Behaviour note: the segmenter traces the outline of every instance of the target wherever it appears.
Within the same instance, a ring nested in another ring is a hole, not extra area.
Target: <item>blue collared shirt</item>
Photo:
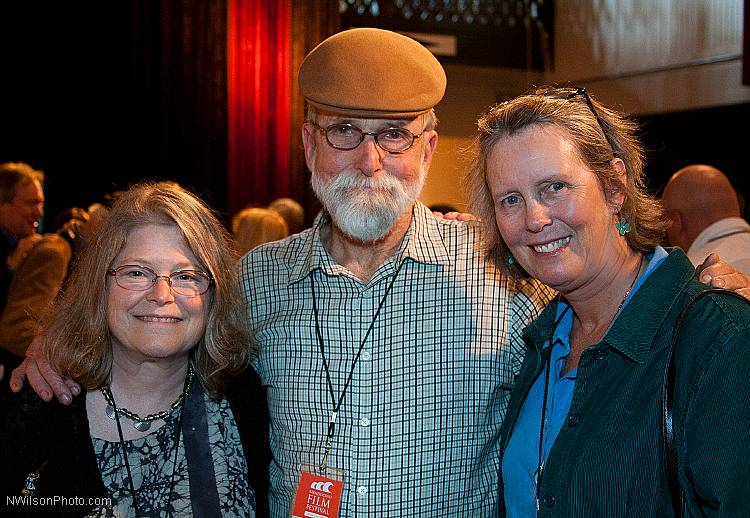
[[[542,402],[544,398],[545,378],[547,370],[543,369],[541,375],[536,379],[520,412],[503,457],[502,470],[504,489],[504,500],[508,517],[523,517],[536,516],[536,484],[539,461],[539,442],[541,427]],[[546,461],[550,451],[566,419],[573,397],[577,373],[577,369],[572,369],[561,376],[562,369],[570,350],[570,334],[573,322],[573,311],[568,310],[569,306],[562,298],[558,304],[556,318],[559,322],[555,329],[552,340],[551,363],[544,430],[542,441],[542,460]],[[643,275],[639,278],[620,309],[620,313],[647,278],[668,255],[664,248],[657,246],[654,253],[647,255],[648,264]]]

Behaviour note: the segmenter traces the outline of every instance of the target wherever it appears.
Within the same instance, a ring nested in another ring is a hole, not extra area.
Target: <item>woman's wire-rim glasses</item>
[[[117,285],[124,289],[132,291],[146,291],[154,286],[159,278],[165,279],[171,290],[177,294],[188,297],[193,297],[201,295],[207,292],[213,283],[213,279],[210,274],[202,271],[188,269],[175,271],[167,275],[159,275],[149,267],[138,265],[126,264],[110,270],[106,274],[113,276]]]

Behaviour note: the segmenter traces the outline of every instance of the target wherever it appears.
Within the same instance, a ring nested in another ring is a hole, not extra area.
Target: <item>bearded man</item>
[[[267,387],[272,426],[271,516],[288,517],[296,493],[304,492],[304,473],[318,471],[334,481],[343,479],[338,516],[386,517],[491,516],[495,512],[499,466],[498,435],[513,378],[524,354],[520,331],[549,299],[550,292],[537,283],[516,283],[483,261],[479,245],[479,225],[436,218],[418,199],[437,144],[435,106],[444,94],[446,79],[442,66],[420,43],[399,34],[376,29],[354,29],[333,35],[313,50],[301,65],[299,83],[309,109],[301,134],[313,188],[324,208],[310,229],[279,242],[260,246],[242,259],[241,268],[251,330],[261,350],[254,365]]]

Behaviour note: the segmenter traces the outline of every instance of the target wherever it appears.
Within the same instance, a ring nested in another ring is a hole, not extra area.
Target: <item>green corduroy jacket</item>
[[[553,446],[542,474],[539,517],[659,517],[672,515],[662,436],[662,388],[674,323],[680,311],[692,295],[707,288],[694,278],[694,268],[681,250],[675,248],[642,285],[602,341],[586,350],[580,360],[574,394],[568,416]],[[750,516],[750,304],[724,294],[711,294],[702,298],[691,310],[681,329],[675,351],[677,373],[674,415],[679,482],[684,496],[684,516]],[[502,432],[501,448],[503,452],[524,401],[548,356],[547,343],[551,336],[556,309],[554,301],[525,331],[528,349],[512,395]],[[500,497],[500,516],[506,514]]]

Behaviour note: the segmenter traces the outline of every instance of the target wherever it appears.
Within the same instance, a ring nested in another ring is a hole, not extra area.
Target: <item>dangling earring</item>
[[[630,225],[625,218],[621,216],[619,221],[616,223],[616,227],[618,231],[620,236],[624,236],[629,232],[631,231],[631,227]]]
[[[509,255],[506,260],[507,264],[510,266],[512,266],[515,262],[515,261],[512,255]]]

